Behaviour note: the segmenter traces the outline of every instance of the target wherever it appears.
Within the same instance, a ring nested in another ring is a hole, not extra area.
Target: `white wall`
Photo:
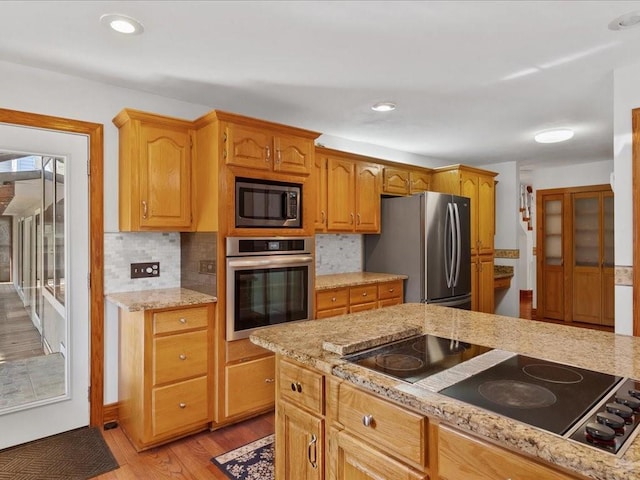
[[[142,92],[108,85],[65,75],[0,61],[0,105],[5,108],[104,124],[104,194],[105,232],[118,232],[118,131],[112,122],[113,117],[123,108],[133,108],[188,119],[194,119],[210,110],[208,106],[191,104]],[[117,310],[106,304],[105,311],[105,403],[117,402],[117,357],[118,349]]]
[[[640,63],[614,71],[614,170],[615,174],[614,191],[615,217],[615,266],[633,266],[633,233],[632,154],[632,132],[631,115],[634,108],[640,107]],[[627,334],[631,335],[633,330],[633,290],[631,286],[615,285],[615,301],[616,333]]]

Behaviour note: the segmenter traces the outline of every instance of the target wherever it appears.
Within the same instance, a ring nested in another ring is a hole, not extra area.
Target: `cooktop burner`
[[[520,355],[515,356],[440,391],[440,393],[552,432],[562,435],[579,419],[587,413],[621,378],[606,374],[558,364]]]
[[[346,360],[411,383],[439,372],[490,350],[490,348],[430,335],[423,335],[398,341],[345,357]]]

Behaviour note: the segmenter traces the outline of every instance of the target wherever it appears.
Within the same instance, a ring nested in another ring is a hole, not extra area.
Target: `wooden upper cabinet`
[[[355,166],[355,231],[362,232],[370,232],[374,233],[380,231],[380,189],[379,185],[380,171],[380,166],[357,162]]]
[[[412,170],[395,167],[383,166],[383,180],[382,193],[392,195],[410,195],[429,190],[431,174],[429,170]]]
[[[230,123],[226,126],[223,136],[224,149],[223,154],[226,164],[258,170],[307,175],[311,172],[313,165],[312,161],[314,147],[312,139],[300,137],[263,128]]]
[[[353,231],[355,224],[355,214],[354,210],[355,204],[355,184],[354,180],[355,164],[351,161],[330,157],[327,160],[327,231]]]
[[[327,166],[328,158],[323,155],[316,154],[314,160],[314,164],[312,176],[314,181],[313,184],[315,191],[314,195],[315,199],[314,229],[319,232],[326,231],[327,223]]]
[[[410,193],[410,182],[409,177],[411,173],[407,170],[385,166],[383,169],[383,187],[382,191],[386,194],[407,195]]]
[[[121,231],[141,231],[145,230],[166,231],[192,231],[192,206],[193,202],[192,177],[193,157],[192,153],[193,135],[192,122],[126,109],[116,116],[113,121],[119,129],[119,227]]]

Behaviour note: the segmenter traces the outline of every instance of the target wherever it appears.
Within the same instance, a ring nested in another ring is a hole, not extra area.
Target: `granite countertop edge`
[[[408,276],[401,274],[366,272],[353,272],[349,273],[344,273],[317,275],[315,279],[315,291],[329,290],[337,288],[341,288],[378,283],[382,282],[407,279]]]
[[[184,288],[172,288],[154,289],[135,291],[111,293],[105,296],[106,300],[129,312],[134,312],[147,310],[180,307],[217,302],[217,297],[192,290]]]
[[[373,311],[257,330],[251,337],[252,342],[281,355],[342,379],[382,397],[441,420],[459,429],[488,439],[493,443],[545,461],[567,471],[597,480],[629,480],[629,471],[640,471],[640,436],[633,441],[621,458],[569,440],[545,431],[437,393],[420,389],[343,360],[339,355],[322,349],[327,337],[354,339],[359,335],[374,342],[394,318],[401,318],[403,324],[421,327],[422,332],[461,340],[503,350],[631,378],[640,378],[640,366],[635,366],[627,359],[640,357],[640,338],[631,337],[561,325],[557,325],[422,304],[403,304]],[[604,351],[612,351],[608,363],[597,362]]]

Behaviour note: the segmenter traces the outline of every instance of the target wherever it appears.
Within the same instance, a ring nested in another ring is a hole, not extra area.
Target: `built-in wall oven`
[[[313,237],[227,237],[226,245],[226,339],[230,341],[248,337],[252,331],[258,328],[286,322],[291,322],[311,319],[313,312],[313,288],[314,259]]]

